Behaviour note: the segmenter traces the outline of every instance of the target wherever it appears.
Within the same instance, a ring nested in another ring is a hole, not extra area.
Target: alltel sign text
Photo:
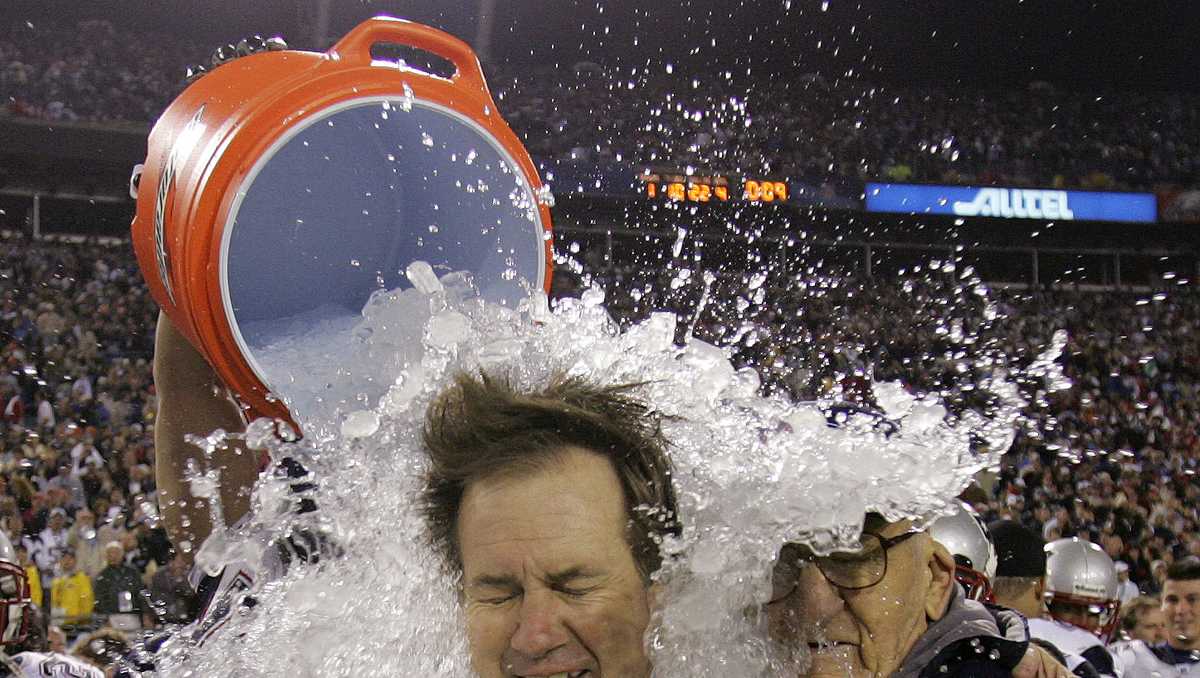
[[[1068,190],[920,185],[868,183],[865,198],[867,211],[911,214],[940,214],[973,217],[1142,222],[1154,222],[1157,218],[1156,202],[1153,194],[1078,191]]]

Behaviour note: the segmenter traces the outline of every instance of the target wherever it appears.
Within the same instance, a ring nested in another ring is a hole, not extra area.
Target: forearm
[[[232,524],[249,509],[249,493],[257,474],[256,456],[244,448],[240,441],[232,441],[208,454],[200,447],[185,441],[188,435],[206,436],[217,429],[238,433],[245,428],[241,414],[212,368],[161,313],[156,338],[154,371],[158,402],[155,433],[157,487],[161,514],[172,541],[189,560],[212,530],[212,510],[208,498],[193,496],[188,479],[191,473],[205,473],[214,469],[220,474],[219,495],[224,521]]]

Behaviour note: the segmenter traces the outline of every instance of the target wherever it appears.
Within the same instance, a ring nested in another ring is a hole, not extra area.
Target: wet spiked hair
[[[658,420],[647,407],[629,394],[634,385],[599,387],[579,378],[555,377],[543,390],[519,391],[506,378],[481,372],[476,375],[460,373],[428,409],[422,438],[430,463],[423,490],[422,505],[430,540],[453,570],[461,572],[461,556],[457,536],[457,523],[463,496],[472,483],[501,474],[534,472],[557,460],[566,448],[578,447],[601,456],[611,464],[622,490],[628,522],[626,538],[640,572],[646,579],[661,566],[660,544],[663,536],[680,533],[670,465]]]

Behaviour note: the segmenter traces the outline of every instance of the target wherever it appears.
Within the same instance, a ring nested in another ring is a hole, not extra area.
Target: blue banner
[[[888,183],[867,183],[865,198],[867,211],[913,214],[941,214],[968,217],[1017,218],[1055,220],[1083,220],[1151,223],[1157,221],[1157,204],[1154,194],[1041,189],[894,184]]]

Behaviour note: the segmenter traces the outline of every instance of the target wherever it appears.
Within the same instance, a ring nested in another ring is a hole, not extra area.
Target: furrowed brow
[[[551,586],[561,586],[576,580],[590,578],[597,576],[599,574],[582,566],[575,566],[559,572],[549,574],[546,579],[546,583]]]
[[[480,575],[471,581],[470,588],[488,588],[512,590],[521,589],[521,584],[516,577],[509,575]]]

